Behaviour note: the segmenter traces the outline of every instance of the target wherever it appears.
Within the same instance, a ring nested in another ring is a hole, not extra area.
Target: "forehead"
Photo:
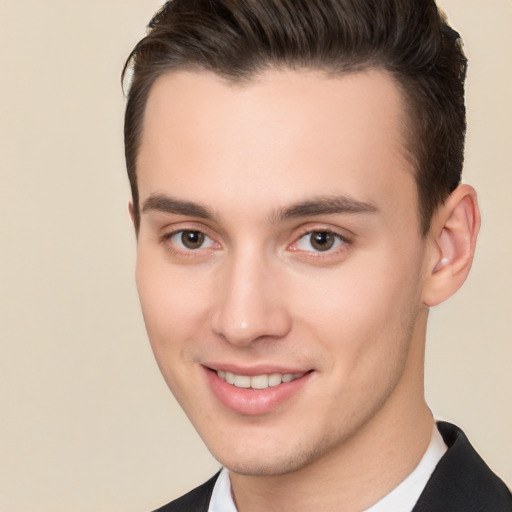
[[[408,196],[415,195],[412,168],[407,157],[404,131],[405,107],[398,88],[392,78],[383,71],[373,70],[332,77],[316,71],[294,71],[270,70],[248,82],[234,84],[208,72],[174,71],[162,76],[155,82],[147,102],[137,169],[140,196],[142,201],[151,194],[168,192],[210,204],[237,199],[242,204],[262,207],[262,189],[265,194],[265,206],[278,208],[291,201],[308,199],[307,195],[347,194],[372,203],[400,192],[405,182]]]

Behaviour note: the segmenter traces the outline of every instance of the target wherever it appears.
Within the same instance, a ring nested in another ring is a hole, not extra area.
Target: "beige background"
[[[167,391],[153,360],[140,315],[133,278],[135,242],[127,214],[128,190],[123,161],[122,134],[123,99],[119,83],[121,65],[132,46],[144,33],[144,26],[160,2],[156,0],[0,0],[0,224],[1,347],[0,370],[0,512],[141,511],[152,509],[207,478],[217,467]],[[492,467],[512,486],[512,338],[512,205],[511,125],[512,115],[512,2],[508,0],[442,0],[453,24],[463,33],[471,63],[468,88],[469,128],[465,180],[479,189],[484,223],[473,272],[465,288],[452,300],[433,311],[428,345],[427,384],[429,401],[436,413],[460,424]]]

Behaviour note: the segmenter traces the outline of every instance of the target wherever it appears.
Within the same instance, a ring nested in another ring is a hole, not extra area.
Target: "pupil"
[[[181,237],[183,245],[189,249],[197,249],[203,244],[204,240],[204,234],[198,231],[184,231]]]
[[[311,236],[311,244],[316,250],[320,251],[324,251],[328,250],[333,246],[334,242],[334,234],[329,232],[314,232]]]

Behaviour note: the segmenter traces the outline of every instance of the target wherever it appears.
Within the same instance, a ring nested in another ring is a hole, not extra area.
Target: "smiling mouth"
[[[238,388],[253,389],[261,390],[276,386],[301,378],[308,372],[296,373],[293,374],[289,373],[282,374],[278,373],[266,374],[250,376],[244,375],[239,375],[226,371],[219,370],[215,372],[221,380]]]

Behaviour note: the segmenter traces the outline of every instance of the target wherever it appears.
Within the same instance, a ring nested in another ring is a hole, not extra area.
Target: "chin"
[[[294,472],[306,465],[303,459],[295,454],[291,457],[287,458],[280,457],[273,460],[262,460],[259,458],[243,459],[234,459],[230,458],[224,460],[218,458],[219,462],[231,472],[234,473],[247,476],[274,476],[286,474]]]
[[[212,455],[225,467],[231,472],[248,476],[274,476],[292,473],[301,469],[313,463],[329,450],[326,442],[318,442],[309,446],[301,442],[299,446],[269,446],[268,440],[264,447],[260,446],[243,446],[240,450],[233,446],[217,451],[211,450]],[[311,444],[312,439],[308,440]]]

